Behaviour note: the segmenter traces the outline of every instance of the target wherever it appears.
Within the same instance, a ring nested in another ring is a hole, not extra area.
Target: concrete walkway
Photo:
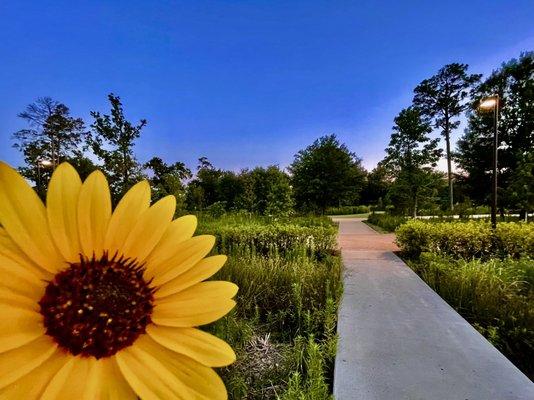
[[[392,252],[396,248],[393,242],[395,236],[378,234],[359,219],[340,219],[339,242],[345,267],[344,290],[338,325],[339,341],[335,367],[334,386],[334,397],[339,400],[534,400],[534,384],[461,317]]]

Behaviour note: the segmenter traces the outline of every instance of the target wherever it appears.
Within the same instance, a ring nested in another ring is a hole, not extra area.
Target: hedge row
[[[329,215],[343,215],[360,214],[369,213],[370,211],[370,206],[364,205],[360,205],[356,206],[349,206],[331,207],[326,210],[326,214]]]
[[[417,257],[423,252],[432,252],[438,254],[467,259],[476,258],[486,258],[491,256],[508,257],[534,256],[534,224],[515,222],[503,222],[498,224],[495,232],[493,232],[489,223],[485,221],[447,222],[430,223],[417,220],[409,220],[396,230],[397,243],[402,251],[409,257]]]
[[[335,253],[337,248],[336,235],[337,231],[335,226],[304,226],[282,223],[274,223],[267,225],[255,224],[235,225],[211,224],[199,227],[198,234],[207,233],[217,236],[216,246],[219,252],[224,253],[236,248],[250,248],[256,252],[265,254],[273,252],[283,254],[291,252],[305,251],[311,255],[319,256]]]
[[[372,224],[377,226],[389,232],[394,232],[398,227],[406,222],[409,218],[402,216],[397,216],[389,214],[383,213],[373,213],[368,216],[367,221]]]
[[[409,262],[410,266],[421,276],[424,281],[452,306],[491,342],[527,374],[532,377],[534,373],[534,307],[534,263],[532,259],[526,258],[515,260],[508,258],[503,260],[491,259],[486,261],[476,260],[457,260],[429,253],[423,253],[419,260]]]

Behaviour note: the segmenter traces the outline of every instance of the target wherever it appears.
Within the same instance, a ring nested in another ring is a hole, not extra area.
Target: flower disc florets
[[[151,315],[153,308],[153,289],[143,277],[144,268],[135,261],[115,256],[110,259],[106,253],[102,258],[89,260],[82,257],[79,263],[72,263],[70,267],[56,274],[54,278],[47,286],[44,294],[39,303],[47,334],[55,339],[58,345],[74,355],[91,356],[98,358],[107,357],[132,344],[145,330],[146,326],[151,322]]]

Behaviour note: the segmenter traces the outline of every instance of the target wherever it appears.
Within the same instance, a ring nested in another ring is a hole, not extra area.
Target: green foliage
[[[88,141],[93,152],[99,159],[102,163],[101,169],[106,174],[114,200],[116,201],[132,186],[142,177],[141,167],[137,161],[133,152],[133,148],[136,140],[140,137],[141,131],[148,122],[143,119],[136,126],[126,120],[124,113],[123,106],[119,97],[109,93],[108,98],[111,105],[111,110],[109,115],[94,111],[90,113],[94,120],[91,126],[93,133]]]
[[[344,145],[339,142],[335,135],[330,135],[319,138],[311,145],[297,153],[290,169],[297,208],[302,210],[319,212],[324,214],[327,208],[344,204],[357,204],[364,185],[365,174],[361,164],[361,160]]]
[[[342,290],[341,261],[338,256],[324,255],[318,258],[306,241],[294,240],[290,249],[284,241],[276,241],[259,252],[250,237],[256,233],[249,232],[240,236],[235,235],[218,249],[229,256],[228,262],[214,278],[235,282],[240,287],[236,299],[238,305],[229,316],[212,324],[209,328],[213,333],[230,343],[236,351],[237,357],[236,363],[220,371],[232,399],[329,399],[336,348],[336,334],[337,312]],[[304,217],[279,219],[241,214],[229,214],[217,219],[203,214],[200,218],[200,231],[225,237],[226,227],[249,229],[253,226],[257,231],[277,229],[287,232],[284,227],[305,228],[315,243],[325,228],[335,234],[335,228],[327,218]]]
[[[64,161],[73,161],[81,164],[83,146],[87,135],[84,122],[81,118],[71,117],[69,107],[48,97],[38,98],[34,103],[27,106],[25,110],[17,115],[28,124],[27,128],[18,131],[13,134],[14,147],[22,153],[25,165],[19,169],[22,175],[35,183],[38,194],[44,198],[45,190],[54,168]]]
[[[380,210],[384,210],[384,205],[383,203],[391,185],[391,180],[387,170],[381,162],[377,167],[367,174],[366,181],[361,197],[361,201],[366,204],[372,204]]]
[[[206,158],[202,158],[195,179],[189,183],[187,194],[187,203],[190,210],[197,211],[205,209],[215,203],[224,204],[226,211],[236,211],[240,210],[252,212],[262,215],[273,215],[280,216],[292,214],[293,204],[292,192],[288,175],[276,166],[270,166],[266,168],[258,167],[251,170],[244,170],[239,173],[215,169]]]
[[[394,232],[398,227],[406,222],[408,218],[401,216],[394,215],[383,213],[372,213],[368,216],[367,221],[371,224],[377,226],[388,232]]]
[[[369,213],[370,211],[370,207],[365,205],[359,205],[355,206],[347,206],[331,207],[327,208],[326,213],[328,215],[341,215],[362,214]]]
[[[302,253],[318,257],[336,253],[336,229],[330,221],[326,222],[322,219],[314,222],[310,222],[314,218],[304,218],[300,220],[268,218],[245,216],[230,216],[221,220],[204,221],[199,227],[199,233],[207,233],[215,235],[217,239],[217,250],[222,253],[231,252],[235,249],[242,251],[246,250],[260,254],[267,255],[272,252],[285,255]]]
[[[430,253],[423,253],[419,260],[408,263],[423,279],[430,286],[507,356],[527,374],[531,376],[534,372],[533,356],[534,352],[534,273],[534,260],[527,258],[519,260],[506,259],[502,260],[489,260],[485,262],[478,260],[466,261],[462,259],[456,260]]]
[[[421,110],[422,114],[432,119],[435,127],[441,129],[441,134],[445,138],[448,173],[447,172],[449,187],[449,202],[451,211],[454,203],[453,194],[452,153],[450,141],[451,132],[459,126],[460,122],[458,118],[462,112],[466,109],[466,100],[469,95],[470,90],[480,79],[481,75],[467,73],[468,68],[468,64],[452,63],[446,65],[439,70],[437,74],[428,79],[423,80],[414,90],[414,105]]]
[[[441,154],[441,150],[437,149],[438,139],[431,140],[428,135],[431,131],[430,123],[422,117],[418,109],[411,107],[401,111],[395,119],[395,124],[388,147],[386,151],[387,155],[382,164],[391,175],[394,180],[388,192],[388,197],[398,208],[408,211],[415,216],[421,203],[430,197],[435,197],[442,179],[440,174],[433,171]]]
[[[416,220],[411,220],[396,229],[397,243],[402,251],[410,257],[417,257],[423,252],[433,252],[437,254],[446,255],[456,258],[486,258],[491,256],[506,257],[534,256],[534,224],[507,222],[498,223],[495,233],[491,231],[491,226],[487,221],[447,222],[437,222],[433,223]]]
[[[191,177],[191,171],[181,162],[176,162],[172,164],[168,164],[158,157],[154,157],[144,164],[144,168],[150,171],[150,175],[149,179],[152,190],[152,201],[156,201],[168,195],[174,195],[177,201],[177,209],[180,210],[184,208],[185,198],[185,188],[183,181]]]
[[[475,202],[488,204],[491,184],[491,174],[486,173],[492,169],[493,156],[494,114],[480,110],[479,106],[482,99],[497,94],[499,95],[499,143],[499,174],[498,178],[499,188],[499,207],[526,209],[532,206],[532,189],[528,192],[528,184],[532,185],[532,169],[525,165],[533,153],[534,141],[534,52],[522,54],[518,59],[513,59],[505,63],[477,86],[473,92],[468,117],[468,125],[463,136],[458,142],[458,151],[455,157],[459,165],[467,174],[466,182],[469,186],[469,195]]]

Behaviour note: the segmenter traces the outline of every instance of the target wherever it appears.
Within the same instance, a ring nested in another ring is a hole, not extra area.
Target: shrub
[[[269,223],[251,219],[244,223],[201,223],[199,229],[199,234],[206,233],[215,235],[217,239],[217,252],[227,253],[235,249],[245,249],[265,255],[272,253],[286,254],[302,252],[319,257],[335,253],[337,248],[336,235],[337,229],[330,221],[326,226],[323,220],[309,222],[309,227],[303,224],[291,223],[281,220],[274,220]]]
[[[423,253],[418,261],[409,261],[409,264],[422,278],[431,287],[452,306],[491,342],[525,372],[531,376],[534,372],[534,332],[533,328],[534,324],[534,260],[527,258],[519,260],[508,259],[502,260],[457,260],[430,253]]]
[[[389,232],[394,232],[398,227],[406,222],[408,218],[401,216],[397,216],[389,214],[379,213],[373,213],[368,216],[367,220],[370,224],[375,225]]]
[[[418,220],[411,220],[396,229],[397,243],[402,251],[409,257],[417,257],[423,252],[432,252],[457,258],[486,258],[493,255],[501,257],[511,256],[516,258],[523,255],[530,256],[534,255],[534,225],[522,223],[499,223],[496,232],[493,232],[489,223],[485,221],[447,222],[425,222]]]
[[[232,281],[240,287],[236,297],[237,306],[229,315],[208,327],[210,331],[231,344],[237,355],[237,362],[219,371],[227,387],[230,399],[286,399],[326,399],[330,397],[336,348],[336,334],[337,312],[342,290],[341,261],[338,255],[330,255],[335,249],[336,227],[328,217],[271,218],[254,216],[246,213],[227,214],[219,218],[203,213],[200,219],[199,232],[216,235],[221,242],[218,250],[228,255],[228,261],[213,279]]]
[[[369,213],[370,211],[370,206],[364,205],[360,205],[356,206],[347,206],[331,207],[326,210],[326,214],[329,215],[341,215],[362,214]]]

